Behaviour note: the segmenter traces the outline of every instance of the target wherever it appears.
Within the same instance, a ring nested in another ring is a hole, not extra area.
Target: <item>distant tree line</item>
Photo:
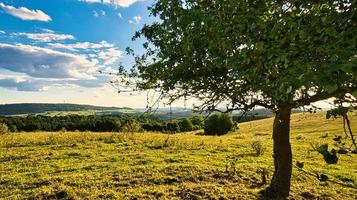
[[[62,130],[73,131],[92,131],[96,132],[115,131],[119,131],[120,124],[122,120],[121,117],[113,116],[98,116],[94,115],[88,116],[75,115],[59,116],[42,116],[44,115],[30,116],[30,115],[25,117],[21,116],[4,117],[0,117],[0,122],[5,123],[9,128],[11,132],[23,131],[27,132],[34,131],[58,131]]]
[[[162,120],[158,119],[153,116],[142,116],[126,114],[121,115],[88,115],[90,116],[80,115],[50,116],[42,115],[14,116],[7,116],[0,117],[0,123],[6,124],[11,132],[15,132],[22,131],[26,132],[37,131],[50,131],[54,132],[59,131],[81,131],[104,132],[134,132],[147,131],[173,133],[182,132],[186,132],[203,129],[207,135],[222,135],[233,129],[233,122],[238,119],[229,115],[221,114],[215,114],[206,119],[204,116],[195,116],[190,118],[186,118],[169,120]],[[257,118],[245,118],[241,121],[249,121]]]
[[[111,116],[103,115],[91,115],[87,116],[81,115],[52,116],[38,115],[35,116],[31,115],[26,116],[8,116],[0,117],[0,123],[6,124],[11,132],[26,131],[24,132],[39,131],[82,131],[105,132],[123,132],[146,131],[171,132],[184,132],[202,129],[204,118],[200,116],[196,116],[192,118],[177,119],[168,121],[159,120],[154,117],[150,117],[130,115]]]
[[[132,109],[124,107],[125,108],[111,107],[95,106],[89,105],[67,104],[56,104],[36,103],[25,103],[21,104],[8,104],[0,105],[0,115],[9,115],[30,114],[52,112],[68,112],[89,111],[116,111],[118,112],[122,110],[132,110]]]

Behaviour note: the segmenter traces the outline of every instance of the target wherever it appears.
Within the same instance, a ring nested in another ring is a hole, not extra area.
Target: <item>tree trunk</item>
[[[288,104],[284,104],[279,107],[274,120],[273,129],[274,154],[274,160],[275,170],[271,182],[270,187],[270,191],[273,196],[277,199],[285,199],[289,196],[290,186],[290,182],[292,170],[292,154],[290,142],[290,126],[291,106]]]

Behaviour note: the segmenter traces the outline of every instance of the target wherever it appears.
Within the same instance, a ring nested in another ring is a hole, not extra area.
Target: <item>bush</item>
[[[0,123],[0,135],[4,135],[9,133],[9,130],[7,125],[3,123]]]
[[[186,132],[194,130],[192,129],[194,128],[192,123],[190,119],[184,118],[186,119],[181,120],[179,123],[180,131],[182,132]]]
[[[258,156],[263,154],[265,152],[265,148],[263,144],[261,139],[257,138],[256,138],[252,140],[251,145],[252,148],[256,155],[258,155]]]
[[[228,114],[226,114],[217,113],[212,115],[205,121],[204,130],[204,134],[209,135],[223,135],[227,133],[232,130],[233,126],[233,123],[232,116]]]

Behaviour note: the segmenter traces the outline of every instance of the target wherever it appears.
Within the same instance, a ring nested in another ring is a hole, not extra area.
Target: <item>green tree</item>
[[[269,191],[279,199],[284,199],[289,195],[292,166],[292,157],[290,141],[290,117],[292,109],[333,97],[342,102],[352,95],[357,96],[357,43],[356,13],[357,1],[353,0],[336,1],[326,0],[316,1],[294,0],[281,1],[275,0],[234,0],[229,1],[185,0],[157,0],[150,9],[153,16],[161,20],[145,26],[135,34],[134,39],[143,36],[148,41],[142,45],[146,50],[144,54],[137,55],[129,48],[127,52],[135,56],[135,65],[132,73],[119,70],[125,75],[137,76],[137,85],[140,90],[159,89],[164,97],[174,100],[188,96],[196,97],[202,104],[198,108],[204,110],[215,111],[219,105],[227,105],[227,111],[240,110],[248,110],[260,105],[275,112],[273,128],[274,154],[275,171],[272,178]]]
[[[194,128],[192,123],[190,119],[186,118],[184,119],[182,119],[179,123],[180,131],[185,132],[194,130],[192,129]]]
[[[195,130],[202,129],[204,126],[204,120],[205,120],[203,116],[195,116],[191,118],[191,121],[193,125]]]
[[[166,125],[166,131],[173,133],[179,132],[180,131],[180,127],[177,121],[171,121],[173,122],[168,122]]]
[[[208,118],[205,122],[204,129],[204,133],[207,135],[223,135],[227,133],[232,130],[233,126],[232,116],[228,114],[226,114],[216,113],[212,115],[208,117]]]

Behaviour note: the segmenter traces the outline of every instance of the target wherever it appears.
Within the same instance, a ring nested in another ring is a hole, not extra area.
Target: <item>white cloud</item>
[[[85,51],[89,54],[86,55],[93,61],[96,61],[97,63],[101,63],[104,65],[112,65],[118,60],[123,57],[124,53],[116,48],[114,44],[109,43],[106,41],[101,41],[100,43],[80,42],[75,43],[71,44],[55,43],[50,43],[47,45],[51,48],[56,49],[65,49],[71,51],[75,51],[80,50]],[[102,66],[97,66],[100,67],[104,67]]]
[[[46,33],[54,33],[56,32],[50,29],[42,28],[41,30]]]
[[[121,13],[119,12],[118,11],[117,16],[122,19],[123,19],[123,17]]]
[[[134,16],[132,20],[129,20],[129,23],[132,24],[139,24],[141,21],[141,16],[135,16],[135,18]]]
[[[18,91],[31,91],[36,92],[43,91],[47,91],[51,88],[64,88],[68,89],[69,88],[73,89],[74,88],[78,88],[81,86],[88,88],[94,88],[103,86],[104,84],[102,81],[96,82],[95,81],[83,80],[86,81],[82,84],[80,80],[57,80],[39,79],[23,76],[10,76],[8,77],[0,76],[0,87],[10,89],[14,89]],[[91,83],[91,85],[88,84],[87,81]]]
[[[140,16],[134,16],[132,20],[129,20],[129,23],[134,24],[139,24],[141,21],[142,17]]]
[[[93,11],[93,16],[96,17],[102,17],[106,15],[106,12],[102,10],[97,11],[99,12],[95,11]]]
[[[96,66],[98,63],[94,61],[88,60],[86,56],[66,53],[55,51],[50,49],[27,45],[20,44],[14,45],[0,43],[0,64],[0,68],[1,68],[15,72],[26,74],[31,77],[48,78],[56,78],[63,79],[67,78],[78,79],[96,79],[90,74],[96,71]]]
[[[1,30],[0,29],[0,34],[6,34],[6,32]]]
[[[17,36],[24,36],[28,38],[29,39],[41,42],[47,42],[63,40],[70,40],[75,39],[75,37],[71,35],[67,34],[55,34],[57,33],[46,31],[48,32],[42,33],[15,33],[12,35]]]
[[[97,58],[101,60],[104,64],[105,65],[111,65],[113,64],[119,59],[123,56],[123,52],[118,50],[115,48],[110,48],[101,51],[97,53]]]
[[[11,89],[14,89],[18,91],[45,91],[49,89],[49,88],[46,84],[42,82],[29,80],[25,80],[18,78],[0,78],[0,87]]]
[[[114,47],[114,44],[111,44],[106,41],[102,41],[99,43],[82,42],[78,42],[73,44],[52,43],[48,43],[48,45],[50,48],[57,49],[66,49],[71,51],[75,51],[80,49],[87,50],[99,49],[106,48],[110,48]]]
[[[5,5],[5,4],[0,2],[0,8],[1,8],[8,14],[19,18],[23,20],[34,20],[47,22],[52,20],[50,16],[47,15],[47,14],[40,10],[29,10],[28,8],[24,7],[15,8],[15,7],[9,5]]]
[[[143,1],[145,0],[80,0],[78,1],[89,3],[98,3],[110,5],[117,7],[128,7],[136,2]]]

